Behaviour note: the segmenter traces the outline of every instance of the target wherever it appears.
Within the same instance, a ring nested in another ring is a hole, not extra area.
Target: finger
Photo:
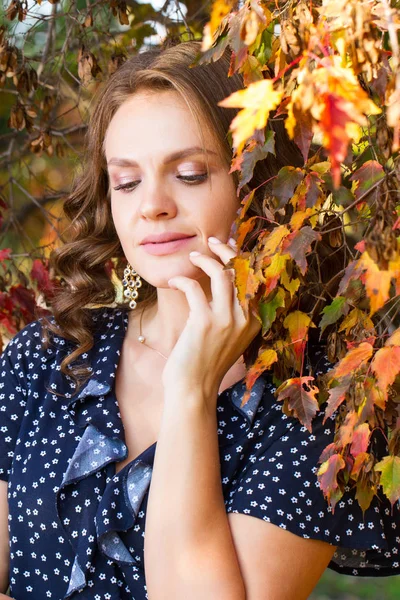
[[[232,322],[233,312],[232,314],[233,284],[230,270],[224,270],[223,266],[213,258],[204,254],[190,253],[189,258],[193,264],[204,271],[210,278],[211,282],[212,304],[212,311],[220,325],[227,325]]]
[[[184,276],[176,276],[168,280],[168,283],[171,288],[180,290],[185,294],[189,307],[191,313],[199,316],[208,314],[210,310],[209,304],[199,282]]]
[[[209,237],[208,240],[210,249],[219,257],[224,265],[228,263],[231,258],[237,255],[236,248],[232,247],[231,242],[235,242],[231,237],[228,244],[223,243],[217,238],[213,237]]]

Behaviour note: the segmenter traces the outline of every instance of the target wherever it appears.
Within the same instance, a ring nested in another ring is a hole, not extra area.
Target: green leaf
[[[346,302],[346,298],[343,296],[337,296],[330,305],[324,307],[322,311],[323,315],[320,323],[321,335],[327,326],[337,322],[339,318],[345,314],[348,310],[348,306]]]
[[[400,499],[400,457],[396,456],[385,456],[380,462],[375,465],[374,469],[377,471],[381,471],[380,484],[382,485],[383,491],[391,503],[392,505]]]
[[[276,293],[272,299],[267,302],[260,302],[259,307],[259,313],[262,320],[262,335],[269,330],[273,322],[275,321],[277,309],[285,306],[285,292],[282,288],[278,288]]]

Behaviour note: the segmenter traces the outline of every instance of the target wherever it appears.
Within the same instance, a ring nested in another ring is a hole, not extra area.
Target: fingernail
[[[237,245],[236,239],[235,241],[233,238],[229,238],[228,243],[229,245],[234,246],[236,247]]]
[[[199,256],[201,253],[197,251],[191,251],[189,254],[189,256]]]
[[[214,237],[210,237],[209,236],[208,241],[212,243],[218,244],[223,243],[220,240]]]

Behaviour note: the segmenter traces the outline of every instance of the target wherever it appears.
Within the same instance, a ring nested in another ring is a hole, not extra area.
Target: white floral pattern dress
[[[156,444],[152,445],[116,474],[115,465],[127,456],[123,427],[114,390],[115,374],[128,322],[127,311],[120,309],[103,308],[92,310],[95,342],[93,349],[81,358],[91,367],[91,377],[77,394],[72,381],[60,373],[60,362],[72,348],[70,341],[55,336],[47,349],[42,349],[42,326],[40,319],[28,325],[11,340],[0,358],[0,478],[8,481],[11,595],[17,600],[62,600],[69,598],[84,600],[143,600],[147,599],[143,552],[147,500]],[[340,572],[357,575],[393,575],[400,572],[400,512],[398,504],[393,507],[382,497],[377,497],[363,516],[352,491],[348,491],[332,513],[320,490],[316,474],[321,450],[334,439],[334,422],[331,418],[322,426],[322,414],[314,419],[312,435],[296,419],[285,416],[274,396],[270,377],[266,372],[257,380],[248,403],[240,409],[244,386],[242,380],[219,394],[217,406],[221,480],[227,512],[240,512],[267,521],[303,537],[323,540],[339,547],[329,566]],[[326,370],[327,364],[319,352],[319,361]]]

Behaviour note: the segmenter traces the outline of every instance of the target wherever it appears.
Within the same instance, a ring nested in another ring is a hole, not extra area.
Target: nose
[[[143,196],[140,202],[140,213],[142,218],[147,219],[172,218],[177,214],[177,205],[167,185],[153,177],[142,189]]]

